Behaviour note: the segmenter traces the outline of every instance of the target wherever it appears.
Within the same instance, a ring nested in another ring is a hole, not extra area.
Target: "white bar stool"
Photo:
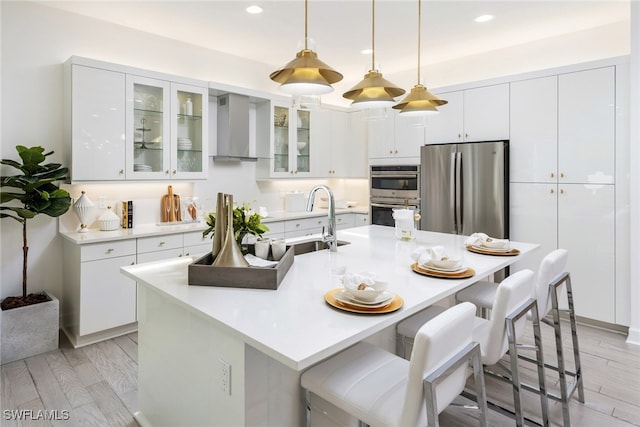
[[[491,307],[493,318],[489,320],[476,317],[472,339],[480,344],[482,360],[485,374],[489,374],[513,385],[514,409],[510,410],[488,401],[489,407],[515,419],[517,426],[523,426],[525,421],[521,403],[520,392],[523,388],[540,394],[542,425],[548,426],[548,403],[545,389],[544,368],[536,301],[531,297],[533,293],[533,271],[523,270],[508,277],[498,285]],[[536,352],[539,388],[535,389],[520,383],[518,365],[518,350],[532,350]],[[423,311],[397,324],[397,331],[401,343],[410,344],[417,327],[429,320],[430,313]],[[517,343],[524,333],[526,316],[529,311],[533,312],[533,330],[536,341],[536,346],[523,346]],[[510,367],[500,361],[505,354],[509,351]],[[528,423],[541,424],[536,421],[526,419]],[[502,373],[496,373],[494,369],[499,369]],[[470,396],[465,391],[464,396]]]
[[[469,362],[472,361],[478,406],[480,410],[480,425],[486,426],[486,403],[479,345],[471,340],[476,307],[469,303],[458,305],[435,316],[417,331],[411,362],[365,342],[361,342],[305,371],[301,377],[301,385],[306,391],[311,410],[307,412],[307,425],[318,426],[320,421],[330,420],[330,425],[352,425],[359,420],[360,425],[408,427],[429,425],[438,426],[438,414],[443,410],[464,390]],[[342,412],[330,414],[317,413],[315,409],[320,406]],[[314,399],[323,401],[320,405],[313,404]]]
[[[578,390],[578,400],[584,404],[584,392],[574,307],[570,275],[564,271],[567,263],[568,251],[561,249],[557,249],[545,256],[541,262],[536,279],[536,295],[541,321],[554,329],[557,358],[557,366],[545,363],[545,367],[558,372],[559,380],[560,395],[546,391],[549,398],[561,402],[563,410],[563,427],[570,427],[570,419],[569,402],[576,390]],[[491,308],[497,287],[496,283],[483,281],[475,284],[457,293],[455,298],[459,302],[469,302],[473,303],[482,310]],[[562,341],[562,335],[560,317],[561,312],[568,313],[572,336],[575,371],[566,370]],[[560,308],[558,296],[564,290],[567,296],[568,308]],[[536,364],[531,358],[521,355],[520,358]],[[568,385],[566,377],[572,377],[573,381]],[[547,320],[548,313],[552,313],[552,320]]]

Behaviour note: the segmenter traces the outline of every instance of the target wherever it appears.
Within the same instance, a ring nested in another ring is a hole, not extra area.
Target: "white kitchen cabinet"
[[[186,256],[199,257],[204,255],[212,250],[213,241],[210,235],[203,237],[202,232],[199,231],[195,232],[183,233],[183,255]]]
[[[427,144],[498,140],[509,140],[509,83],[499,84],[451,92],[439,93],[438,96],[448,101],[446,105],[438,107],[440,113],[429,118],[429,124],[426,129],[425,139]]]
[[[134,239],[120,241],[79,245],[64,240],[64,281],[63,298],[61,298],[62,328],[74,345],[85,345],[99,338],[95,336],[103,331],[117,329],[116,335],[136,330],[136,283],[120,274],[120,267],[136,264],[136,244]]]
[[[510,182],[524,182],[553,183],[557,182],[558,168],[558,103],[558,80],[557,76],[544,77],[520,81],[511,83],[510,96]],[[581,153],[573,153],[577,156]]]
[[[313,117],[313,127],[311,130],[311,139],[313,143],[311,150],[313,164],[312,165],[313,176],[320,178],[343,178],[348,176],[350,163],[348,146],[348,142],[350,123],[350,118],[349,114],[345,112],[327,109],[322,109],[314,112]]]
[[[315,152],[311,145],[316,144],[311,135],[311,129],[313,117],[310,111],[293,108],[283,103],[272,101],[259,109],[263,112],[267,107],[270,114],[269,120],[271,133],[270,138],[258,141],[262,146],[258,148],[258,164],[256,168],[256,179],[283,178],[303,178],[312,176],[312,163],[311,154]]]
[[[68,63],[65,66],[65,96],[69,97],[65,107],[65,138],[71,146],[65,151],[66,164],[70,166],[71,181],[112,181],[123,180],[125,176],[125,77],[123,73]]]
[[[573,184],[560,184],[559,188],[558,203],[558,247],[567,249],[569,253],[567,269],[571,274],[576,314],[585,317],[615,324],[615,201],[614,197],[615,189],[613,185]]]
[[[614,182],[615,170],[615,66],[563,74],[559,76],[558,102],[558,155],[560,182],[575,183],[593,183],[610,184]]]
[[[321,217],[311,217],[285,221],[285,237],[288,238],[297,237],[321,233],[324,227],[325,234],[328,230],[328,220],[326,215]]]
[[[613,185],[527,183],[510,183],[510,239],[518,241],[525,241],[540,244],[540,249],[523,261],[514,264],[513,272],[526,267],[537,271],[543,257],[557,248],[568,249],[569,257],[567,269],[571,274],[577,315],[615,324],[615,205]]]
[[[369,225],[370,222],[368,214],[358,213],[357,213],[353,215],[355,220],[354,222],[354,226],[356,227]]]
[[[336,229],[339,230],[355,227],[356,222],[355,221],[355,214],[351,213],[345,213],[341,214],[336,214]]]
[[[126,176],[128,180],[199,179],[205,178],[208,143],[208,89],[134,75],[126,75],[127,113],[127,163]]]
[[[349,112],[349,136],[346,142],[348,163],[347,172],[345,177],[350,178],[368,178],[369,174],[368,161],[368,149],[367,122],[363,120],[361,112]]]
[[[208,89],[206,83],[100,61],[72,56],[64,65],[65,101],[65,137],[69,145],[65,155],[71,170],[71,182],[141,180],[191,180],[207,178],[208,144]]]
[[[263,223],[269,228],[269,231],[264,234],[263,237],[268,238],[274,239],[279,238],[285,238],[285,221],[283,220],[281,221],[272,221]]]
[[[411,163],[419,162],[420,148],[425,142],[425,129],[421,118],[411,117],[404,117],[396,111],[392,109],[387,109],[387,117],[369,121],[368,131],[369,139],[369,158],[376,159],[412,159],[407,161]]]

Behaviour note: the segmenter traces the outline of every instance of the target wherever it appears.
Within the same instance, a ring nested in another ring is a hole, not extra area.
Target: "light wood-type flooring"
[[[6,364],[1,367],[2,381],[1,426],[137,426],[132,414],[137,410],[137,333],[124,336],[74,350],[63,338],[59,349],[45,354]],[[583,405],[574,399],[571,403],[571,426],[581,427],[590,426],[599,427],[640,425],[640,347],[626,344],[625,337],[619,334],[586,326],[578,326],[583,368],[586,401]],[[477,411],[450,406],[440,417],[441,426],[461,426],[476,425]],[[512,400],[511,389],[508,385],[487,378],[488,395],[492,400],[508,403]],[[56,411],[58,420],[18,421],[11,419],[9,410],[31,410],[32,418],[43,410]],[[543,325],[545,360],[552,363],[555,359],[552,330]],[[539,410],[539,398],[535,395],[524,391],[524,407],[530,416],[535,417]],[[489,421],[492,426],[514,426],[511,419],[490,410]],[[561,406],[550,400],[551,422],[555,425],[561,425],[562,419]],[[526,363],[522,362],[523,377],[531,380],[535,379],[535,371]],[[547,387],[554,388],[558,381],[551,371],[547,376]],[[564,341],[569,345],[571,336],[565,332]]]

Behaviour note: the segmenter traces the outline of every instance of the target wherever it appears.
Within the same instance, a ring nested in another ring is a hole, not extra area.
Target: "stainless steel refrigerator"
[[[420,228],[424,230],[469,235],[475,232],[482,232],[497,238],[509,238],[509,183],[509,141],[489,141],[482,142],[426,145],[421,147],[421,215]]]

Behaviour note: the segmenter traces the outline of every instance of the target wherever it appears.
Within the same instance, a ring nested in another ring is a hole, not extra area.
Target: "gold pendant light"
[[[409,94],[399,103],[392,108],[399,109],[401,114],[406,115],[422,115],[438,113],[437,106],[443,105],[448,102],[429,92],[426,87],[420,83],[420,69],[421,65],[420,61],[421,47],[421,0],[418,0],[418,67],[417,72],[418,82],[411,90]]]
[[[372,0],[372,65],[369,71],[359,83],[343,94],[343,98],[353,100],[351,106],[362,108],[380,108],[392,106],[395,98],[404,94],[405,90],[384,79],[381,73],[375,68],[375,0]]]
[[[343,76],[319,59],[317,53],[308,48],[307,22],[308,18],[308,0],[305,0],[305,20],[304,49],[298,52],[295,58],[280,69],[271,73],[270,78],[274,81],[281,84],[280,89],[284,92],[295,95],[319,95],[328,93],[334,90],[331,84],[341,81]]]

